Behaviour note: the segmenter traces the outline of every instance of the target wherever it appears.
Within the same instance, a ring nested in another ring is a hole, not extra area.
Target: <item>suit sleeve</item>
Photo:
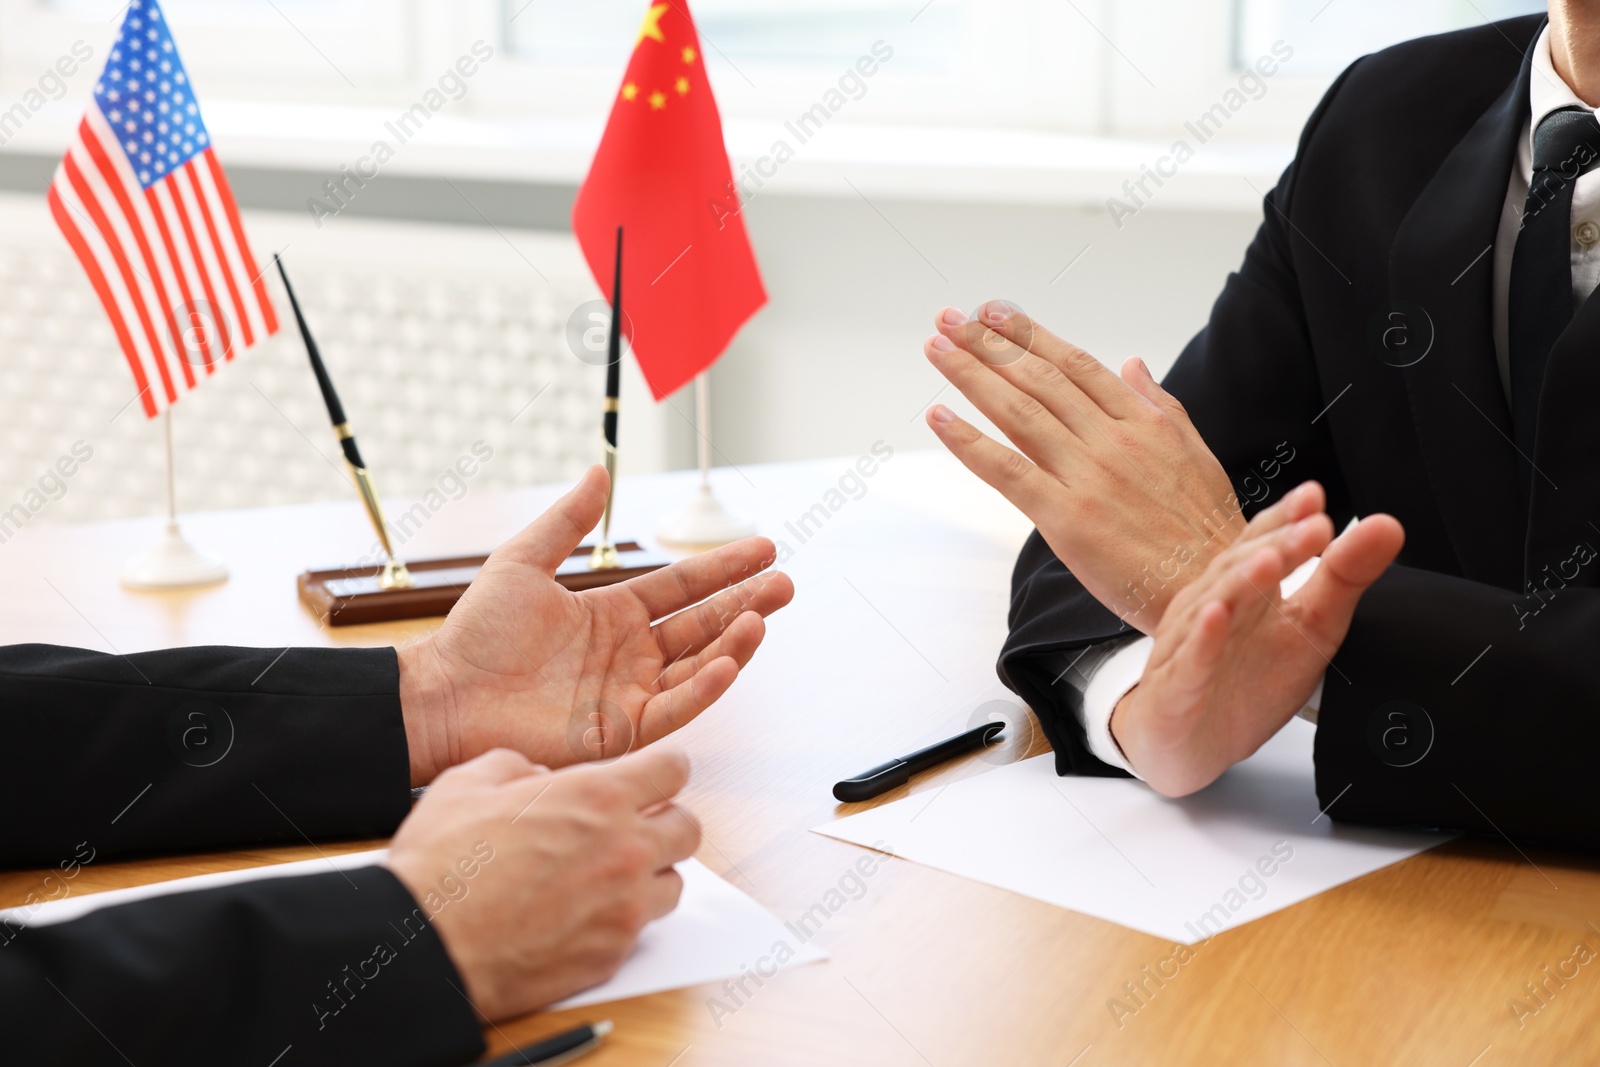
[[[72,857],[84,842],[99,858],[137,852],[389,835],[410,810],[409,759],[398,695],[398,665],[394,649],[252,649],[198,646],[124,656],[53,646],[0,647],[0,809],[6,813],[7,831],[0,838],[0,866],[53,866]]]
[[[1204,329],[1187,345],[1163,384],[1177,398],[1235,485],[1235,499],[1224,504],[1249,515],[1308,478],[1320,480],[1327,491],[1329,515],[1341,526],[1352,511],[1329,436],[1315,418],[1327,402],[1317,376],[1295,268],[1294,243],[1302,241],[1288,221],[1296,188],[1296,166],[1291,164],[1265,199],[1263,221],[1238,271],[1230,275]],[[1074,684],[1076,658],[1083,649],[1131,633],[1131,629],[1090,595],[1034,531],[1023,547],[1013,573],[1009,634],[997,666],[1002,681],[1031,705],[1055,751],[1058,773],[1115,776],[1126,774],[1092,756],[1081,723],[1082,689]],[[1301,155],[1351,69],[1337,80],[1309,120],[1300,142]]]
[[[1527,595],[1430,571],[1394,565],[1364,594],[1347,637],[1327,674],[1315,745],[1317,792],[1332,818],[1363,823],[1441,828],[1589,850],[1600,848],[1600,783],[1592,764],[1600,743],[1600,712],[1596,712],[1594,651],[1600,630],[1600,589],[1558,587]],[[1595,566],[1594,550],[1579,545],[1573,564]]]
[[[409,766],[394,650],[187,648],[125,656],[40,645],[0,648],[0,806],[7,830],[0,837],[0,864],[46,868],[37,899],[59,899],[86,866],[128,853],[390,834],[410,810]],[[387,869],[374,868],[257,882],[111,907],[67,923],[34,927],[0,923],[0,1033],[15,1062],[35,1064],[393,1064],[440,1065],[466,1062],[482,1052],[481,1036],[459,976],[423,911]]]
[[[0,1026],[9,1062],[34,1065],[211,1065],[223,1063],[308,1067],[369,1063],[395,1067],[439,1067],[470,1062],[485,1048],[464,986],[421,908],[389,871],[377,867],[275,879],[108,907],[71,922],[33,928],[0,923]]]

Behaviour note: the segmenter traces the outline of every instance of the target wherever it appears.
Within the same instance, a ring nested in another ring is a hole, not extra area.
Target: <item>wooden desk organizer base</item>
[[[299,599],[329,627],[447,615],[488,558],[480,555],[407,562],[407,567],[416,583],[409,588],[383,589],[378,581],[382,566],[374,566],[305,571],[297,577]],[[558,569],[555,581],[573,591],[618,583],[663,567],[668,561],[645,550],[637,542],[618,542],[619,567],[595,571],[588,566],[593,545],[579,546]]]

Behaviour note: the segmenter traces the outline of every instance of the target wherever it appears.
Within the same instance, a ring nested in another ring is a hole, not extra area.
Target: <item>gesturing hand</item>
[[[1138,685],[1124,696],[1110,719],[1112,734],[1134,768],[1155,790],[1169,796],[1182,796],[1208,785],[1230,766],[1252,754],[1302,708],[1345,637],[1360,596],[1396,558],[1405,536],[1399,522],[1384,514],[1364,518],[1331,543],[1332,521],[1320,512],[1284,525],[1281,517],[1292,505],[1286,500],[1258,514],[1244,538],[1213,560],[1202,575],[1171,602],[1155,635],[1154,648]],[[1280,597],[1279,582],[1319,551],[1323,556],[1310,580],[1289,598]],[[1272,528],[1253,537],[1257,522]]]
[[[597,465],[553,507],[493,553],[437,633],[400,650],[401,694],[414,785],[426,784],[440,771],[496,747],[511,748],[551,768],[583,760],[616,756],[665,736],[693,719],[726,691],[762,642],[765,617],[790,602],[794,586],[782,572],[760,573],[776,559],[772,541],[758,537],[737,542],[620,584],[574,593],[556,583],[552,574],[600,519],[606,496],[606,473]]]
[[[1144,633],[1153,633],[1173,597],[1241,533],[1245,525],[1226,473],[1194,428],[1180,403],[1157,384],[1141,360],[1128,360],[1120,378],[1086,352],[1058,338],[1005,301],[989,301],[971,321],[956,308],[946,308],[935,321],[939,333],[927,341],[924,352],[935,367],[1005,433],[1021,454],[996,442],[940,404],[929,410],[928,425],[958,459],[1031,519],[1053,551],[1098,601]]]
[[[613,764],[552,772],[511,751],[495,750],[444,773],[396,832],[386,864],[426,910],[467,987],[464,991],[482,1016],[493,1021],[525,1013],[610,978],[631,951],[643,926],[676,908],[683,882],[671,865],[692,855],[701,838],[697,822],[670,802],[688,780],[689,766],[681,752],[654,747]]]

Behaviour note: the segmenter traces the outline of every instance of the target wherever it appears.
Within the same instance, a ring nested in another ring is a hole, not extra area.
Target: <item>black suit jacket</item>
[[[1336,526],[1357,514],[1391,512],[1408,532],[1401,558],[1366,594],[1328,673],[1315,744],[1317,796],[1339,820],[1465,829],[1589,848],[1600,846],[1600,558],[1600,298],[1590,297],[1552,350],[1541,396],[1531,506],[1521,503],[1509,408],[1498,376],[1492,340],[1492,249],[1528,105],[1529,52],[1543,20],[1537,15],[1409,42],[1358,60],[1333,85],[1302,133],[1295,160],[1266,199],[1263,224],[1201,331],[1184,350],[1166,381],[1245,497],[1248,477],[1258,486],[1285,442],[1294,455],[1249,512],[1309,477],[1323,482]],[[1077,649],[1128,631],[1063,568],[1035,533],[1023,549],[1014,574],[1010,635],[1000,659],[1000,676],[1036,710],[1064,773],[1114,774],[1089,754],[1068,685],[1056,680]],[[1409,347],[1400,346],[1383,330],[1398,325],[1409,331]]]
[[[0,864],[50,868],[27,902],[60,899],[81,891],[85,871],[129,853],[390,834],[409,810],[409,761],[398,697],[398,670],[394,650],[274,650],[190,648],[126,656],[47,646],[0,647]],[[37,927],[0,922],[0,1044],[6,1062],[34,1064],[385,1064],[445,1065],[468,1062],[483,1051],[480,1031],[456,970],[415,899],[385,868],[255,882],[103,909],[74,922]]]

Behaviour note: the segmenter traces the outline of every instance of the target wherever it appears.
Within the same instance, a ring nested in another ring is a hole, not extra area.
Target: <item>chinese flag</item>
[[[572,227],[593,275],[607,297],[611,295],[617,225],[623,226],[623,324],[646,379],[657,401],[678,389],[717,359],[743,323],[767,301],[744,225],[724,145],[719,113],[712,94],[694,24],[684,0],[650,5],[591,168],[575,200]]]

